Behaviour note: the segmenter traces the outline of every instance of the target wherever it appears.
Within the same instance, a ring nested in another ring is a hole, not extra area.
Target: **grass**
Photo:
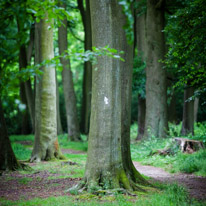
[[[58,138],[60,146],[62,147],[60,148],[69,149],[70,149],[82,151],[87,151],[88,145],[87,141],[85,140],[87,139],[85,135],[81,135],[81,137],[83,141],[84,142],[72,142],[68,141],[68,138],[66,134],[62,135],[59,135],[59,138]]]
[[[98,205],[109,206],[204,206],[206,202],[198,202],[194,200],[189,199],[187,193],[184,188],[175,184],[169,185],[162,185],[162,189],[158,192],[154,193],[155,192],[150,192],[145,195],[139,195],[138,197],[134,197],[123,195],[117,194],[113,196],[97,196],[90,194],[82,194],[75,196],[64,196],[44,198],[44,199],[40,198],[36,198],[29,200],[10,201],[2,199],[0,199],[2,205],[7,206],[13,205],[18,206],[50,206],[48,205],[57,206],[65,206],[69,205],[80,206],[94,206]]]
[[[18,143],[12,143],[12,147],[15,154],[17,158],[17,159],[22,160],[28,160],[31,156],[31,151],[32,153],[31,149],[29,149],[23,145]]]
[[[137,127],[135,123],[131,128],[131,140],[132,138],[131,151],[132,159],[146,165],[150,165],[163,168],[168,171],[174,173],[178,172],[193,173],[202,176],[206,176],[206,148],[192,154],[185,154],[180,152],[177,147],[173,147],[174,155],[161,156],[159,155],[150,155],[155,151],[159,149],[163,149],[168,146],[172,144],[173,137],[181,137],[180,132],[181,128],[181,124],[177,125],[169,124],[169,137],[164,139],[160,138],[151,138],[147,140],[144,140],[140,142],[135,142]],[[203,141],[204,145],[206,142],[206,128],[205,123],[201,124],[202,123],[195,123],[195,136],[190,135],[183,138],[188,138]]]
[[[184,188],[175,184],[169,185],[161,185],[161,190],[149,191],[145,194],[140,194],[136,197],[127,196],[118,194],[114,196],[96,196],[88,193],[72,196],[64,196],[44,198],[35,198],[26,201],[23,197],[18,201],[10,201],[0,198],[1,205],[22,205],[20,206],[39,205],[56,205],[93,206],[99,205],[110,206],[134,206],[136,205],[147,206],[201,206],[206,205],[206,202],[199,202],[189,199]],[[170,125],[170,137],[164,139],[152,138],[148,140],[137,142],[135,141],[137,134],[137,125],[135,124],[131,126],[131,152],[133,160],[141,162],[143,164],[147,164],[161,167],[172,172],[183,172],[206,176],[206,149],[202,150],[193,154],[184,154],[175,151],[175,155],[171,156],[150,155],[152,151],[164,148],[172,142],[172,137],[179,136],[181,125]],[[45,162],[33,165],[31,171],[20,171],[21,175],[25,174],[37,173],[40,171],[47,171],[50,175],[46,178],[50,179],[79,178],[83,178],[86,159],[86,153],[84,154],[65,154],[67,160],[62,161],[58,160],[58,161]],[[34,135],[26,135],[16,136],[14,135],[10,137],[13,149],[18,159],[23,160],[29,159],[31,154],[31,147],[34,141]],[[59,138],[60,147],[66,149],[70,149],[82,151],[87,151],[88,145],[86,140],[86,136],[82,136],[83,142],[67,142],[67,135],[60,135]],[[199,139],[205,142],[206,127],[201,124],[196,124],[195,126],[196,136],[188,138]],[[18,180],[22,185],[27,184],[33,179],[29,177],[24,177]],[[20,141],[30,141],[31,145],[22,145]],[[71,165],[69,162],[76,163]]]

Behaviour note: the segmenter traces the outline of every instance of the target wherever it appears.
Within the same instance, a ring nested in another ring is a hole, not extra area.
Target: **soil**
[[[206,200],[206,177],[196,176],[192,174],[185,174],[181,173],[177,174],[171,174],[163,170],[163,169],[151,166],[144,166],[137,162],[134,162],[134,164],[136,168],[140,173],[145,175],[146,176],[151,177],[151,181],[157,181],[171,183],[177,183],[181,185],[185,186],[189,193],[191,197],[195,198],[199,200]]]
[[[38,197],[39,198],[45,198],[50,196],[54,196],[71,195],[67,192],[64,192],[68,189],[79,182],[82,178],[57,178],[62,175],[60,174],[49,173],[48,171],[40,171],[34,172],[30,174],[22,174],[17,171],[13,172],[6,172],[0,173],[0,198],[4,198],[8,200],[30,199]],[[137,162],[134,162],[136,169],[141,173],[147,176],[151,177],[151,181],[155,181],[166,182],[171,183],[176,182],[179,184],[183,185],[187,188],[190,195],[195,198],[201,200],[206,200],[206,177],[200,177],[192,175],[184,174],[172,174],[168,173],[162,169],[151,166],[144,166]],[[83,153],[78,151],[72,150],[63,150],[64,153]],[[36,163],[29,163],[30,166],[32,166]]]

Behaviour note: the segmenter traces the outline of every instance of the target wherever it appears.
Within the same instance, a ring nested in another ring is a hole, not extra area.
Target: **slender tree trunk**
[[[177,123],[177,119],[176,104],[176,98],[175,93],[174,91],[171,95],[171,99],[168,109],[168,118],[169,122],[171,122],[175,124]]]
[[[31,84],[31,80],[29,79],[23,83],[21,83],[21,97],[23,98],[22,101],[27,107],[29,111],[30,116],[32,125],[32,129],[34,133],[35,123],[35,112],[34,97]],[[21,45],[19,55],[19,63],[20,69],[25,68],[28,66],[28,62],[32,61],[31,60],[32,52],[34,44],[34,39],[33,28],[31,28],[30,34],[30,38],[29,45],[27,51],[25,45]],[[23,117],[25,119],[24,124],[28,124],[28,112],[26,111],[25,115],[27,116]],[[20,24],[18,20],[18,27],[19,33],[22,29]]]
[[[29,78],[24,84],[25,88],[27,103],[31,120],[32,125],[32,129],[34,133],[35,125],[35,103],[34,92],[32,88],[31,80]],[[26,54],[27,58],[27,65],[29,65],[31,61],[32,56],[32,52],[34,48],[34,25],[32,25],[32,27],[30,31],[30,39],[29,44],[27,48]]]
[[[81,121],[81,129],[82,133],[88,134],[89,132],[89,125],[91,110],[91,104],[92,76],[92,67],[91,62],[85,62],[84,65],[84,71],[82,93],[83,94],[82,101]],[[84,0],[78,0],[78,5],[82,18],[82,20],[84,28],[85,35],[84,46],[85,51],[87,50],[91,50],[92,48],[92,39],[91,26],[91,22],[90,5],[89,0],[86,0],[86,7],[84,10],[83,1]]]
[[[13,151],[11,145],[7,131],[6,123],[4,118],[3,107],[2,109],[1,97],[0,100],[0,170],[16,170],[22,167],[17,160]]]
[[[131,103],[131,68],[130,59],[124,63],[119,60],[104,56],[102,56],[97,59],[98,63],[93,70],[92,87],[92,102],[91,119],[88,148],[88,155],[84,180],[85,182],[84,186],[88,189],[96,187],[103,187],[104,189],[115,188],[124,188],[129,190],[138,189],[129,174],[132,162],[131,161],[129,142],[129,135],[128,137],[130,122],[130,107],[126,105]],[[107,45],[118,50],[124,50],[125,53],[130,52],[125,57],[129,58],[132,54],[126,47],[126,39],[123,27],[125,21],[125,17],[122,12],[122,9],[117,0],[110,1],[96,0],[90,1],[91,6],[91,10],[93,46],[100,47]],[[126,73],[125,77],[122,73]]]
[[[57,134],[62,134],[63,132],[61,121],[60,113],[59,102],[59,91],[57,78],[57,74],[55,74],[56,78],[56,98],[57,102],[56,100],[57,112]]]
[[[60,60],[62,65],[63,65],[62,77],[64,94],[66,110],[67,119],[68,135],[68,139],[71,141],[79,141],[81,140],[80,135],[78,118],[76,104],[76,99],[73,82],[71,67],[69,59],[61,58]],[[64,26],[59,27],[58,32],[58,33],[59,53],[62,54],[66,49],[67,51],[67,21],[65,18],[63,21]]]
[[[191,133],[193,136],[194,134],[194,100],[188,101],[188,99],[194,95],[194,89],[193,87],[189,87],[184,90],[184,97],[183,114],[182,126],[181,133],[183,135],[187,135]]]
[[[27,101],[26,96],[25,87],[24,83],[20,83],[20,93],[21,101],[25,106],[25,110],[21,111],[20,111],[22,115],[21,134],[30,134],[31,132],[30,128],[30,124],[28,123],[30,123],[29,114]]]
[[[199,98],[195,98],[194,105],[194,122],[197,122],[198,118],[198,112],[199,102]]]
[[[55,68],[50,65],[46,65],[41,68],[43,72],[42,76],[37,78],[36,85],[36,98],[35,111],[36,115],[35,133],[35,140],[31,158],[31,162],[35,161],[38,162],[42,160],[49,160],[55,158],[63,158],[58,144],[57,133],[57,129],[56,92],[56,81]],[[53,31],[52,26],[53,22],[47,22],[47,16],[36,24],[35,33],[35,61],[39,63],[45,60],[50,59],[54,57],[53,44]]]
[[[145,126],[145,122],[146,106],[146,102],[145,98],[141,98],[140,94],[138,97],[138,131],[137,140],[141,140],[142,139],[144,135]]]
[[[25,106],[25,111],[22,111],[22,121],[21,130],[21,134],[28,134],[32,131],[30,131],[29,120],[28,109],[28,105],[26,95],[25,83],[23,82],[21,82],[20,85],[20,95],[21,101],[26,107]],[[23,45],[20,47],[19,58],[19,69],[26,68],[27,66],[26,52],[25,45]]]
[[[136,17],[136,37],[137,43],[138,55],[141,56],[142,61],[146,61],[146,49],[147,45],[146,38],[146,13],[145,13],[140,16],[138,14]],[[144,97],[141,97],[139,94],[138,99],[138,132],[137,139],[142,139],[143,135],[144,137],[145,124],[146,106],[146,102]],[[137,0],[138,3],[141,0]]]
[[[147,53],[146,82],[146,113],[145,136],[147,138],[152,136],[159,137],[165,137],[168,129],[167,110],[166,76],[166,72],[163,66],[163,62],[159,61],[164,59],[165,52],[165,48],[164,33],[162,32],[164,28],[164,1],[154,0],[147,0],[147,21],[146,19],[147,24],[146,28],[147,32]]]

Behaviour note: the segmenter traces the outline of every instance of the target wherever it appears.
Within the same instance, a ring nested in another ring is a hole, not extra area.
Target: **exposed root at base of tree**
[[[23,163],[23,162],[16,160],[17,161],[9,166],[5,167],[5,169],[1,169],[0,172],[1,173],[4,171],[10,171],[25,170],[31,170],[31,167],[26,164]]]
[[[150,187],[154,187],[148,183],[148,185],[147,186],[139,184],[136,183],[126,176],[125,172],[123,176],[119,176],[119,179],[115,178],[113,182],[108,183],[109,181],[105,180],[107,181],[101,182],[92,180],[88,181],[90,182],[86,181],[86,178],[78,184],[67,190],[66,192],[68,192],[75,195],[80,194],[84,192],[88,192],[93,194],[96,195],[108,195],[125,194],[131,196],[137,196],[138,193],[146,193],[149,186]]]
[[[42,158],[40,154],[38,154],[32,155],[32,156],[29,161],[31,163],[35,163],[33,162],[38,163],[42,161],[49,161],[58,159],[61,160],[65,160],[67,159],[64,155],[60,153],[61,154],[56,154],[52,156],[47,156],[44,158]]]

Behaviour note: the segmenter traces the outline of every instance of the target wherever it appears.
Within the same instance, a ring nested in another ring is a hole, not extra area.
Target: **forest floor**
[[[58,165],[54,165],[54,173],[50,171],[44,170],[35,171],[31,173],[20,173],[19,171],[13,172],[3,172],[0,176],[0,198],[4,198],[8,200],[12,200],[15,201],[23,198],[23,199],[27,200],[38,197],[39,198],[45,198],[51,196],[71,195],[67,192],[64,192],[68,189],[79,182],[82,178],[62,178],[61,174],[55,173],[55,168]],[[151,178],[149,181],[158,181],[166,183],[173,183],[175,182],[186,187],[190,195],[195,198],[199,200],[206,200],[206,177],[199,177],[194,175],[182,174],[171,174],[163,170],[163,169],[151,166],[144,166],[137,162],[133,162],[135,166],[140,173]],[[69,149],[63,149],[64,153],[76,154],[76,153],[80,154],[83,152]],[[29,166],[33,167],[38,163],[28,163]],[[43,162],[40,164],[52,164],[52,162]],[[68,164],[72,164],[72,162],[68,162]]]
[[[154,167],[152,166],[142,165],[138,162],[134,162],[134,164],[136,168],[140,173],[145,175],[146,176],[151,177],[151,181],[159,181],[163,183],[175,183],[185,186],[188,191],[191,197],[195,198],[199,200],[206,200],[206,177],[202,177],[191,174],[177,173],[179,174],[172,174],[167,172],[161,168]]]

